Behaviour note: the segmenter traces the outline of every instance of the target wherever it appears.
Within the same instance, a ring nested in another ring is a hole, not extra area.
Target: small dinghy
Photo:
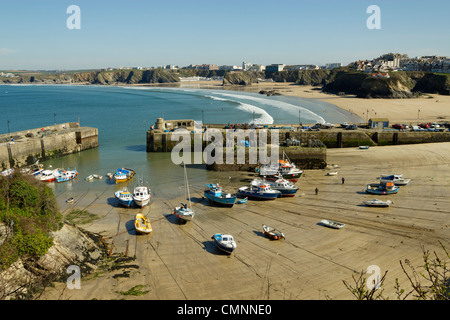
[[[245,198],[238,200],[237,203],[240,204],[246,203],[248,201],[248,197],[245,197]]]
[[[212,236],[212,238],[215,242],[218,248],[228,254],[232,254],[236,247],[236,243],[232,236],[230,235],[226,235],[218,233]]]
[[[323,220],[321,221],[322,225],[323,225],[330,228],[339,229],[343,228],[346,225],[343,223],[327,220]]]
[[[69,198],[65,201],[70,204],[74,202],[74,198],[72,197]]]
[[[374,200],[364,201],[363,200],[363,204],[367,205],[365,206],[376,207],[389,207],[392,202],[391,200],[384,201],[377,199],[372,199]]]
[[[329,172],[325,175],[330,176],[335,176],[339,173],[336,171],[332,172]]]
[[[265,225],[263,225],[263,234],[271,239],[275,240],[279,240],[280,239],[285,238],[284,234],[278,230],[275,229],[275,228]]]
[[[135,218],[135,229],[137,233],[142,234],[148,234],[152,232],[152,228],[149,219],[142,214],[140,213],[138,213]]]

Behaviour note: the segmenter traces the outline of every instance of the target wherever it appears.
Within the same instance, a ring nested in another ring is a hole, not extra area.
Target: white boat
[[[280,191],[280,196],[283,197],[294,197],[297,192],[299,189],[299,187],[293,183],[288,180],[284,179],[279,173],[277,180],[273,181],[267,181],[258,179],[254,179],[252,183],[256,185],[259,184],[264,184],[266,183],[270,185],[271,189]]]
[[[320,222],[325,226],[336,229],[340,229],[344,227],[346,225],[343,223],[337,222],[329,220],[325,220],[325,219]]]
[[[283,178],[295,183],[298,181],[303,173],[303,171],[296,167],[294,163],[292,163],[283,151],[283,159],[278,161],[278,163],[274,164],[268,164],[259,166],[259,175],[269,180],[274,180],[278,179],[280,173]]]
[[[85,180],[88,181],[88,182],[93,180],[94,179],[94,175],[92,174],[88,176],[88,178],[87,176]]]
[[[97,174],[93,174],[93,177],[96,179],[102,179],[103,177],[101,175]]]
[[[231,254],[236,248],[236,243],[234,239],[231,235],[226,235],[218,233],[212,236],[218,248],[228,254]]]
[[[133,191],[133,199],[136,205],[140,206],[138,207],[143,207],[149,204],[151,196],[150,194],[150,190],[148,187],[141,184],[141,185],[136,186]]]
[[[190,221],[194,218],[195,214],[195,212],[190,208],[191,206],[190,195],[186,168],[184,163],[184,171],[185,191],[185,199],[187,196],[188,203],[184,204],[182,202],[182,205],[174,208],[174,213],[178,218],[186,221]]]
[[[365,206],[378,207],[389,207],[392,202],[391,200],[382,201],[382,200],[377,199],[373,199],[368,201],[363,201],[363,204],[367,205]]]
[[[380,181],[383,182],[394,182],[394,184],[399,186],[406,185],[412,180],[408,178],[403,178],[403,175],[401,174],[392,174],[390,175],[381,175]]]
[[[329,172],[325,175],[330,176],[335,176],[339,173],[336,171],[332,172]]]
[[[52,170],[46,169],[48,170],[43,170],[40,175],[37,175],[36,178],[41,181],[47,182],[51,182],[56,180],[57,175],[59,175],[59,170]]]

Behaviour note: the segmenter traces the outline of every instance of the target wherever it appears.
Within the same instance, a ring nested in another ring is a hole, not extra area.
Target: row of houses
[[[450,57],[440,56],[426,56],[411,58],[404,54],[390,53],[381,56],[372,60],[359,60],[349,64],[356,70],[367,72],[376,72],[399,71],[399,70],[406,71],[420,71],[440,73],[450,73]]]

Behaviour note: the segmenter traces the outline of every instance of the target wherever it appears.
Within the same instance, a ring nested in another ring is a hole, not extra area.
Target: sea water
[[[267,96],[256,93],[242,92],[217,89],[201,89],[162,87],[141,87],[54,85],[0,85],[0,134],[38,128],[58,123],[79,122],[81,126],[98,128],[99,136],[99,147],[97,148],[43,162],[45,167],[62,168],[76,168],[79,173],[78,179],[71,182],[50,184],[56,196],[63,198],[89,193],[114,195],[114,191],[124,186],[118,186],[106,178],[106,173],[113,173],[120,167],[130,168],[136,171],[136,178],[130,183],[129,190],[140,180],[151,187],[154,195],[159,194],[164,197],[179,196],[184,183],[182,167],[173,164],[169,153],[146,153],[146,132],[159,116],[168,119],[192,119],[206,123],[232,123],[289,124],[326,122],[335,123],[359,121],[353,115],[332,105],[316,100],[282,96]],[[201,189],[204,185],[224,178],[220,174],[209,172],[201,165],[193,165],[188,167],[189,184]],[[91,174],[100,174],[104,179],[87,182],[83,179]]]

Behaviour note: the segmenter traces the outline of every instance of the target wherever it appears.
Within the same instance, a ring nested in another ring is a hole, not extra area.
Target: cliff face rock
[[[46,285],[47,281],[60,277],[67,279],[70,275],[67,271],[68,266],[79,266],[82,276],[97,269],[102,260],[106,255],[106,251],[101,242],[92,235],[79,229],[77,227],[65,224],[60,230],[52,233],[53,241],[53,245],[46,254],[37,260],[19,260],[7,269],[0,273],[0,296],[4,299],[13,299],[19,297],[25,297],[31,293],[27,289]]]
[[[253,83],[257,83],[259,77],[260,78],[264,80],[265,76],[264,72],[252,72],[248,71],[246,72],[229,72],[224,74],[223,84],[224,86],[233,85],[250,85]]]
[[[170,70],[155,69],[153,70],[135,70],[113,71],[97,71],[73,73],[51,74],[42,74],[30,76],[19,76],[11,78],[0,78],[0,84],[59,84],[99,84],[103,85],[126,84],[164,83],[179,82],[179,78],[177,74]]]

